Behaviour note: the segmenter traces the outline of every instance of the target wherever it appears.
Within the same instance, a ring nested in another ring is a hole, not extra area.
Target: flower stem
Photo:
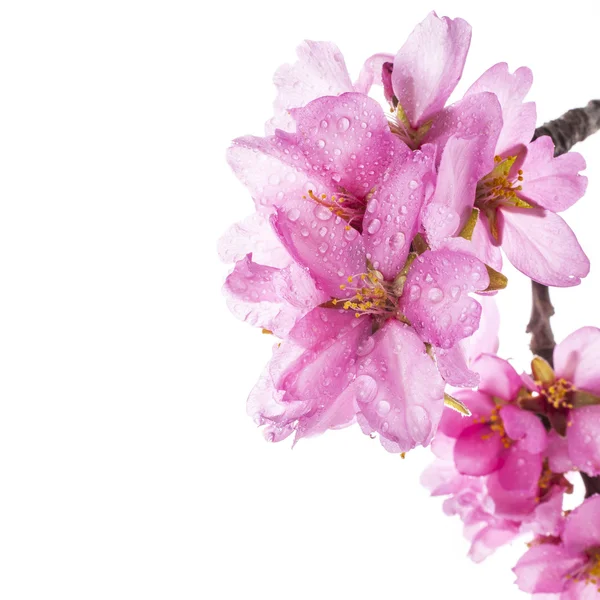
[[[533,139],[546,135],[551,137],[555,145],[555,156],[567,153],[576,143],[584,140],[594,133],[600,130],[600,100],[591,100],[586,107],[569,110],[562,116],[537,128],[534,135]],[[532,310],[527,332],[532,334],[530,347],[533,354],[540,356],[553,365],[553,351],[556,344],[550,322],[550,318],[554,315],[554,308],[551,301],[548,287],[532,280]],[[586,489],[586,498],[595,494],[600,494],[600,477],[593,477],[581,472]]]

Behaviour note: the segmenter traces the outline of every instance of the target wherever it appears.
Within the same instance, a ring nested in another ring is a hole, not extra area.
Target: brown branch
[[[583,108],[573,109],[567,112],[563,116],[536,129],[533,139],[546,135],[551,137],[555,145],[554,155],[558,156],[567,152],[578,142],[584,140],[594,133],[600,130],[600,100],[592,100]],[[550,321],[555,312],[551,301],[548,287],[532,281],[532,310],[527,332],[532,334],[530,345],[531,351],[553,364],[553,350],[556,345]],[[596,494],[600,494],[600,477],[592,477],[582,472],[580,472],[586,488],[586,498]]]

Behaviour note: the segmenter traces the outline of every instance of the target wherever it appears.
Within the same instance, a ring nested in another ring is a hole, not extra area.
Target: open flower
[[[600,496],[592,496],[568,515],[565,521],[564,530],[561,537],[541,538],[535,541],[515,566],[514,571],[517,576],[517,584],[521,590],[534,594],[546,594],[544,598],[560,600],[600,600]]]
[[[446,143],[441,159],[439,179],[445,182],[433,198],[424,220],[428,240],[433,247],[438,247],[448,239],[463,234],[467,224],[474,254],[496,269],[501,269],[500,246],[515,267],[534,280],[544,284],[562,287],[576,285],[589,271],[589,262],[571,229],[556,213],[567,209],[583,196],[588,180],[578,173],[586,167],[580,154],[571,152],[555,158],[553,141],[545,135],[530,143],[535,127],[535,108],[533,104],[522,102],[532,82],[531,72],[523,67],[510,75],[506,63],[500,63],[487,71],[467,92],[465,99],[479,97],[485,93],[492,93],[499,101],[502,112],[501,127],[496,138],[492,162],[490,155],[482,152],[480,136],[466,137],[454,133]],[[445,188],[456,190],[452,194],[443,194]]]
[[[555,431],[552,440],[552,461],[565,471],[574,466],[592,476],[600,474],[600,329],[593,327],[584,327],[574,332],[554,348],[554,370],[541,357],[536,357],[532,363],[533,378],[524,379],[532,393],[520,400],[522,406],[546,418]]]

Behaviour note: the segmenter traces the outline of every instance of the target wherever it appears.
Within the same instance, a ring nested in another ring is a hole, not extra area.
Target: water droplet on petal
[[[348,229],[345,230],[344,235],[345,239],[349,241],[350,241],[354,240],[357,236],[358,235],[358,231],[357,230],[353,228],[348,226]]]
[[[325,140],[319,139],[316,144],[320,148],[324,148],[326,144]]]
[[[375,341],[373,336],[369,336],[363,340],[358,346],[356,352],[358,356],[365,356],[370,353],[373,349],[375,345]]]
[[[293,222],[297,221],[300,216],[300,211],[296,208],[292,208],[287,212],[287,216],[289,220]]]
[[[323,221],[327,221],[328,220],[332,217],[332,213],[329,209],[322,205],[318,204],[315,207],[314,211],[314,215],[319,219]]]
[[[377,232],[380,229],[381,225],[381,221],[378,219],[373,219],[369,224],[367,228],[368,233],[373,234]]]
[[[350,126],[350,121],[347,117],[343,117],[338,120],[337,125],[339,131],[347,131]]]
[[[367,212],[372,213],[373,213],[377,210],[378,204],[378,203],[377,199],[373,198],[367,203]]]
[[[369,403],[375,398],[377,391],[377,385],[375,379],[368,375],[361,375],[355,380],[356,398],[359,402],[365,403]]]
[[[385,400],[380,400],[377,405],[376,407],[376,411],[380,416],[384,416],[388,414],[390,411],[391,407],[389,402]]]
[[[450,294],[452,299],[456,300],[458,297],[460,293],[460,287],[455,285],[450,288]]]
[[[411,180],[408,185],[410,189],[414,190],[415,189],[418,187],[418,182],[415,180]]]
[[[389,242],[390,247],[395,251],[398,251],[404,247],[405,241],[405,234],[402,232],[397,232],[390,237]]]
[[[323,242],[323,243],[319,245],[318,249],[321,254],[323,254],[327,251],[328,247],[329,247],[327,243]]]
[[[429,300],[433,303],[437,303],[441,301],[443,297],[443,292],[440,288],[434,287],[429,290],[428,295]]]
[[[427,412],[421,405],[414,405],[407,410],[407,422],[410,435],[417,443],[422,443],[426,441],[431,432],[431,421]]]
[[[419,299],[421,295],[421,287],[415,284],[410,287],[409,293],[409,297],[410,301],[415,301]]]

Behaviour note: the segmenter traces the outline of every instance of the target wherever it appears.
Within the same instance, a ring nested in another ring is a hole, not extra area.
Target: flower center
[[[477,184],[475,206],[484,212],[489,220],[491,232],[495,239],[499,239],[496,216],[497,210],[503,206],[509,206],[521,208],[533,208],[531,204],[521,199],[517,194],[523,189],[520,184],[523,180],[523,170],[518,170],[516,177],[509,174],[518,156],[511,156],[504,159],[498,155],[494,157],[495,167],[491,172],[480,180]]]
[[[540,396],[555,409],[572,409],[573,407],[571,400],[571,393],[574,389],[573,385],[563,378],[559,378],[552,383],[546,383],[536,382],[540,387]]]
[[[344,191],[329,195],[325,193],[319,195],[315,194],[313,190],[308,190],[308,196],[303,196],[303,200],[309,198],[319,205],[319,209],[323,211],[323,215],[318,216],[325,220],[329,212],[345,220],[350,225],[361,232],[362,222],[367,205],[375,190],[371,189],[364,199],[359,199],[352,195]]]
[[[566,578],[578,583],[582,582],[596,586],[597,589],[600,593],[600,548],[593,548],[587,552],[589,558],[589,562],[575,572],[566,576]]]
[[[500,436],[503,446],[508,449],[512,445],[513,441],[506,433],[502,419],[499,413],[501,406],[495,406],[489,416],[490,417],[482,417],[474,422],[486,424],[489,426],[490,432],[480,436],[485,440],[490,439],[493,435],[497,434]]]
[[[432,124],[432,120],[428,121],[416,129],[412,127],[408,118],[402,106],[398,103],[396,108],[391,108],[391,115],[388,116],[388,122],[391,132],[396,135],[410,148],[414,150],[419,148],[425,136],[429,130]]]
[[[366,314],[389,317],[396,314],[398,297],[394,290],[394,285],[385,281],[381,272],[374,269],[370,269],[365,273],[349,276],[346,284],[341,284],[340,289],[353,292],[353,296],[342,299],[334,299],[330,302],[334,305],[342,304],[344,310],[353,310],[357,318]]]

